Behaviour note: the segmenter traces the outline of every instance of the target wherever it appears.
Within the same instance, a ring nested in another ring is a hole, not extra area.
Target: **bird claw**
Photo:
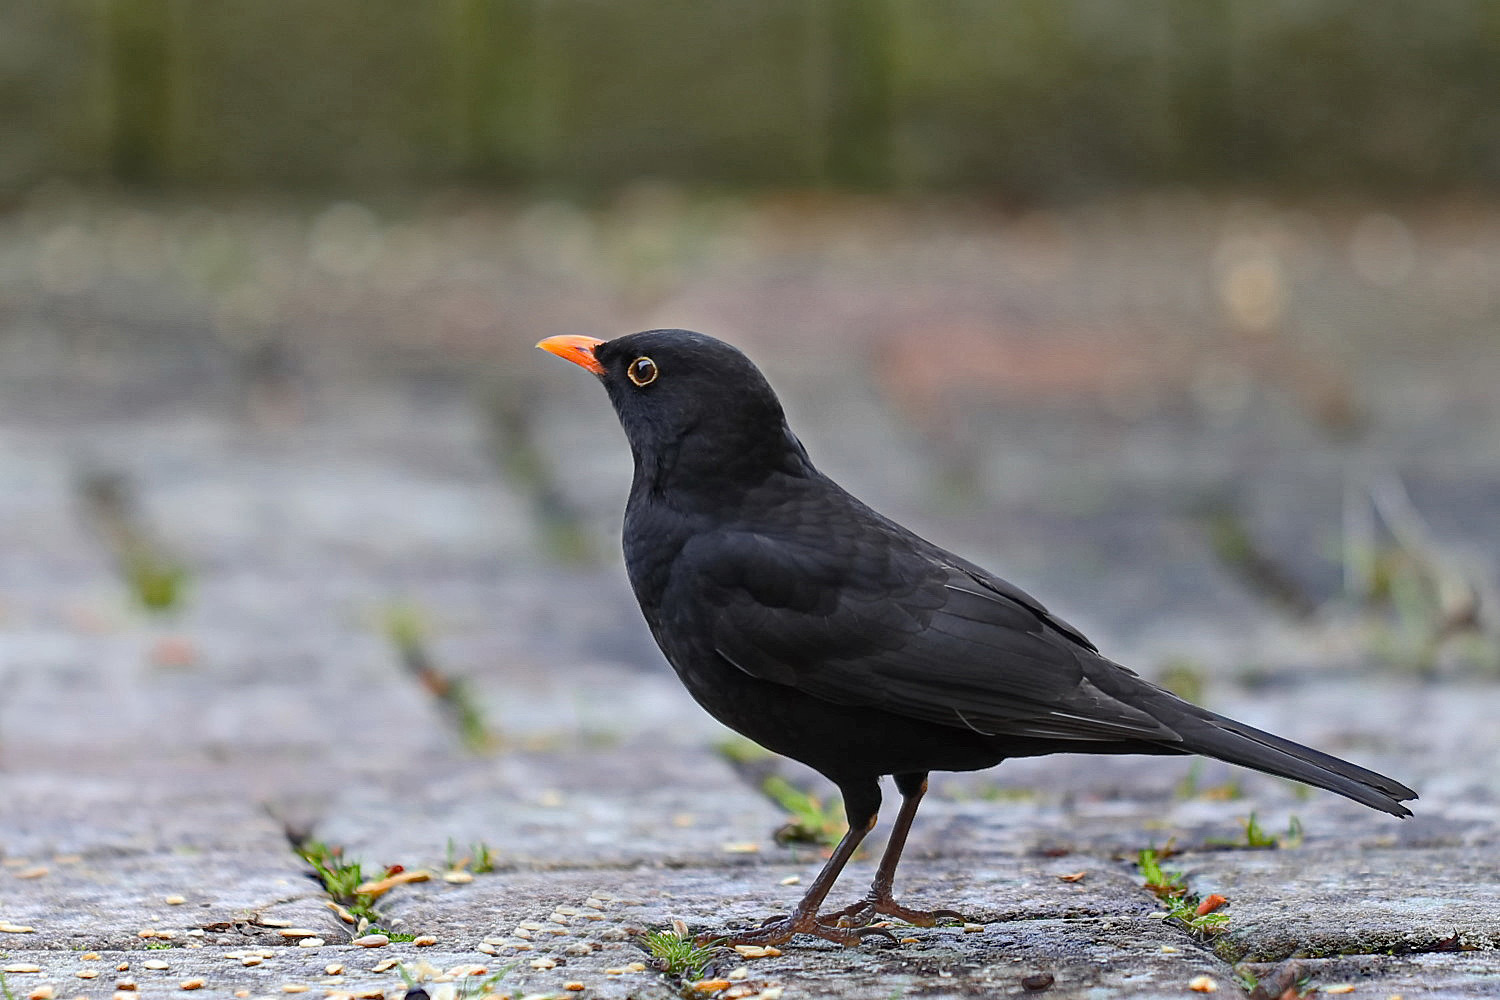
[[[844,909],[830,915],[838,926],[853,928],[865,927],[878,916],[890,916],[917,927],[933,927],[945,920],[968,921],[964,915],[952,909],[940,909],[924,911],[907,908],[888,896],[867,898]]]

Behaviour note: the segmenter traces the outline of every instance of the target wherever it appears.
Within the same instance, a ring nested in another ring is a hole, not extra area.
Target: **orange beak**
[[[603,376],[607,373],[594,354],[594,349],[605,341],[581,335],[562,335],[544,339],[534,346],[579,365],[599,376]]]

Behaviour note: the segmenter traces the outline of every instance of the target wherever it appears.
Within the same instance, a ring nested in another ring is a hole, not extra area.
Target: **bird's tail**
[[[1328,754],[1273,735],[1186,703],[1180,703],[1191,711],[1186,718],[1167,723],[1182,736],[1181,749],[1312,785],[1337,793],[1372,808],[1400,817],[1411,816],[1411,811],[1400,802],[1418,798],[1415,791],[1390,778]]]

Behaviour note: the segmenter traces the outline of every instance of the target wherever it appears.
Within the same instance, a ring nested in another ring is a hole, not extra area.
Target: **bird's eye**
[[[658,375],[658,368],[651,358],[642,356],[631,362],[627,369],[627,376],[637,386],[646,386],[655,380]]]

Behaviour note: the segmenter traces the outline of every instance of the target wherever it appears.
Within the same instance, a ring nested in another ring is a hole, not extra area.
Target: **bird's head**
[[[676,489],[723,486],[760,480],[772,472],[799,472],[807,463],[805,452],[786,426],[781,404],[764,376],[744,354],[729,344],[693,331],[666,329],[637,333],[607,341],[581,336],[558,336],[543,340],[536,346],[592,371],[602,381],[628,439],[636,462],[637,478],[671,479]]]

